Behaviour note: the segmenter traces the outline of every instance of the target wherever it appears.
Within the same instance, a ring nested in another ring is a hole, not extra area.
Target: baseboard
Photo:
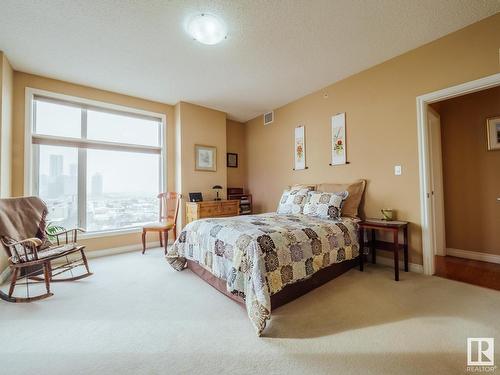
[[[479,252],[450,248],[446,248],[446,255],[469,259],[481,261],[495,263],[500,264],[500,255],[491,254]]]
[[[393,259],[380,256],[379,255],[376,259],[377,264],[381,264],[385,266],[394,267],[394,261]],[[409,263],[409,271],[417,273],[423,273],[423,267],[422,265],[413,263]],[[400,260],[399,264],[399,268],[400,270],[404,270],[404,262]],[[368,260],[367,263],[369,264]]]
[[[135,244],[119,247],[104,249],[99,250],[87,251],[85,253],[88,259],[97,258],[106,256],[110,256],[124,253],[142,250],[142,244]],[[147,249],[152,248],[160,247],[160,241],[154,242],[148,242]]]
[[[142,244],[134,244],[120,247],[90,251],[86,251],[85,253],[88,259],[92,259],[106,256],[110,256],[129,252],[138,251],[142,250]],[[0,273],[0,285],[2,284],[10,278],[10,267],[8,267]],[[160,247],[159,241],[154,242],[148,242],[148,249],[153,248]],[[169,245],[173,243],[173,241],[169,241]],[[59,263],[56,259],[55,264]]]

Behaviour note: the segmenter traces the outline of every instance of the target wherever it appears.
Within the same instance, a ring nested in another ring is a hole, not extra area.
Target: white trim
[[[446,249],[445,220],[444,197],[444,182],[442,156],[441,124],[440,115],[432,107],[427,107],[427,119],[429,140],[430,162],[430,180],[431,202],[433,208],[432,225],[434,235],[433,238],[433,244],[436,255],[445,255]]]
[[[156,118],[164,121],[166,116],[165,114],[140,109],[111,103],[74,96],[28,87],[26,87],[26,92],[30,94],[31,98],[32,96],[37,95],[69,102],[74,102],[80,104],[87,105],[99,108],[106,109],[145,116]]]
[[[422,237],[423,261],[423,267],[425,275],[432,275],[435,271],[434,257],[435,251],[433,244],[432,217],[433,213],[432,206],[430,202],[430,160],[428,139],[427,114],[427,106],[431,103],[482,90],[492,87],[500,85],[500,73],[462,84],[416,97],[419,166],[420,188],[421,225]]]
[[[500,264],[500,255],[471,251],[451,248],[446,248],[446,255],[463,258],[487,262],[495,263]]]
[[[103,150],[134,152],[153,154],[157,155],[161,155],[161,146],[148,146],[133,144],[113,142],[105,141],[66,137],[36,134],[32,134],[32,144],[37,144],[59,146],[63,146]]]
[[[143,228],[139,227],[134,227],[130,228],[111,230],[102,231],[86,232],[78,235],[78,238],[82,239],[103,238],[101,237],[116,236],[136,233],[141,233]]]
[[[426,115],[427,105],[423,99],[419,97],[417,99],[417,115],[418,137],[419,166],[420,188],[421,222],[423,257],[423,265],[424,273],[428,275],[434,274],[434,262],[428,254],[434,254],[432,247],[432,227],[430,219],[430,204],[429,199],[430,197],[428,193],[429,189],[430,169],[428,151],[428,137]]]
[[[33,99],[34,93],[31,88],[26,88],[25,93],[25,124],[24,147],[24,163],[24,196],[30,196],[32,192],[32,163],[33,165],[32,156],[32,138],[33,110]]]
[[[391,258],[386,257],[378,256],[376,260],[377,264],[379,264],[393,268],[394,268],[394,260]],[[419,273],[421,274],[425,272],[422,265],[413,263],[409,263],[409,270],[410,272]],[[400,260],[399,263],[399,267],[400,271],[404,271],[404,262]],[[368,264],[372,264],[370,263],[365,263]]]

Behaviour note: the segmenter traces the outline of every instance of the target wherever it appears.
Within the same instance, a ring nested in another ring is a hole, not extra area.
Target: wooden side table
[[[404,260],[404,271],[408,273],[408,222],[404,221],[388,221],[377,219],[367,219],[359,223],[360,229],[360,239],[361,249],[364,249],[365,243],[364,239],[365,229],[371,231],[371,237],[368,243],[369,244],[372,257],[372,263],[376,264],[376,249],[388,250],[393,251],[394,263],[395,280],[399,282],[399,250],[403,248]],[[375,231],[388,232],[392,233],[393,242],[392,243],[380,241],[376,241],[375,235]],[[404,237],[404,242],[401,246],[399,243],[399,234],[402,229]]]

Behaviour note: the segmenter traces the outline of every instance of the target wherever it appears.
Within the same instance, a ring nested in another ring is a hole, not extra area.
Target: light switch
[[[397,177],[398,176],[402,175],[402,169],[401,165],[395,165],[394,169],[394,173]]]

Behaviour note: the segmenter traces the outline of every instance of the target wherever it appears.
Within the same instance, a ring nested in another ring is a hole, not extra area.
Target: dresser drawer
[[[186,207],[187,221],[188,223],[192,221],[197,220],[202,218],[219,217],[235,216],[239,215],[239,201],[235,200],[227,200],[223,201],[212,201],[192,203],[193,202],[188,202]]]
[[[220,204],[212,204],[208,205],[202,205],[200,208],[199,216],[203,218],[208,217],[220,216],[222,213],[222,208]]]
[[[222,203],[220,208],[223,215],[238,215],[239,211],[239,202],[237,201],[231,201],[229,202],[224,202]]]
[[[238,215],[238,202],[229,201],[231,202],[221,201],[223,202],[217,202],[206,205],[201,205],[200,210],[200,217],[210,217],[225,216],[229,216]]]

